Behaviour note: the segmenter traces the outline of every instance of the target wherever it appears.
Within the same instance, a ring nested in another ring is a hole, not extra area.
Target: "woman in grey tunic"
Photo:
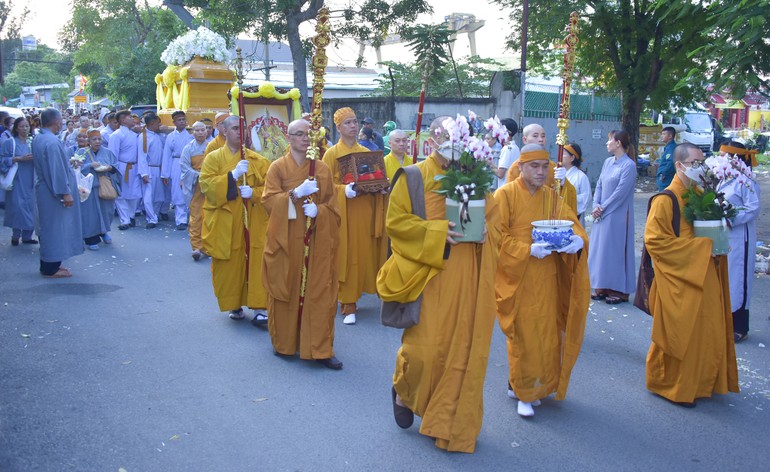
[[[628,301],[630,291],[635,290],[634,225],[633,199],[637,174],[635,161],[629,156],[629,152],[633,154],[629,134],[623,130],[609,132],[607,151],[614,155],[605,160],[594,194],[592,215],[594,220],[590,235],[590,249],[588,259],[591,284],[595,291],[592,295],[593,300],[603,300],[610,305]]]
[[[0,149],[0,172],[7,173],[14,163],[18,164],[17,171],[13,181],[13,189],[5,192],[5,198],[6,204],[4,222],[4,226],[12,228],[12,234],[11,245],[17,246],[21,237],[21,242],[25,244],[38,244],[37,240],[33,239],[35,221],[34,179],[35,175],[30,144],[28,143],[30,125],[25,118],[21,117],[15,120],[12,129],[12,138],[5,141]]]
[[[121,177],[117,167],[117,157],[108,149],[101,146],[102,140],[101,133],[96,129],[92,129],[87,133],[89,146],[86,152],[85,158],[80,168],[81,174],[86,175],[90,173],[94,175],[91,194],[81,205],[81,217],[84,241],[90,250],[98,250],[100,239],[107,244],[111,244],[112,240],[109,234],[115,210],[115,200],[107,200],[99,198],[99,191],[100,187],[99,176],[104,175],[108,176],[113,186],[119,194],[121,186]]]

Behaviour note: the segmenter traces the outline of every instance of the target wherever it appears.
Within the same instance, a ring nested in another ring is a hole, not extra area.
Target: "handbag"
[[[651,315],[649,304],[649,294],[654,278],[654,270],[652,264],[652,260],[643,242],[641,257],[640,266],[637,278],[637,285],[633,305],[649,315]],[[647,214],[649,215],[652,201],[655,197],[665,194],[671,198],[673,203],[673,209],[672,226],[676,236],[678,237],[680,233],[680,210],[678,202],[675,195],[669,190],[663,190],[662,192],[652,196],[648,203]]]
[[[381,323],[385,326],[402,329],[409,328],[419,323],[419,316],[421,307],[422,295],[422,293],[415,301],[406,303],[383,301],[381,307]],[[412,206],[412,213],[424,220],[426,216],[423,184],[422,177],[417,166],[411,165],[406,167],[398,169],[391,182],[391,190],[402,173],[406,175],[406,181]]]
[[[99,185],[98,197],[103,200],[115,200],[118,195],[116,189],[115,189],[109,176],[103,175],[98,175]],[[96,162],[91,151],[89,149],[89,156],[93,164],[97,163]]]
[[[9,169],[5,174],[0,173],[0,188],[9,191],[13,190],[13,184],[15,176],[18,170],[18,162],[14,162]],[[11,155],[12,158],[15,157],[15,148],[16,150],[15,138],[12,138],[13,148]]]

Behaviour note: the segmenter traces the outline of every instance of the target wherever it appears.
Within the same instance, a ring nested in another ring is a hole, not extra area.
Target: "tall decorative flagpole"
[[[308,179],[314,180],[316,159],[321,158],[321,147],[324,137],[322,131],[322,97],[324,86],[324,76],[328,61],[325,49],[330,43],[329,9],[323,6],[318,12],[316,28],[316,35],[312,40],[315,47],[315,52],[312,60],[313,70],[313,96],[310,117],[310,128],[308,134],[310,143],[306,155],[310,159]],[[298,312],[299,328],[301,324],[309,268],[310,240],[312,233],[312,218],[306,216],[306,228],[304,240],[304,252],[301,279],[300,294]],[[308,204],[313,200],[312,195],[305,198]]]
[[[423,113],[428,80],[432,71],[432,66],[428,60],[426,59],[422,66],[421,89],[420,93],[417,118],[416,122],[415,145],[413,156],[418,156],[420,151],[420,135],[422,124]]]
[[[241,143],[240,160],[246,159],[245,145],[246,141],[246,126],[245,111],[243,99],[243,61],[241,48],[239,46],[236,50],[237,57],[235,63],[235,71],[238,87],[238,99],[237,97],[239,116],[240,117],[239,130]],[[248,203],[245,199],[241,199],[244,207],[243,214],[245,248],[246,264],[246,282],[248,282],[249,274],[250,240],[250,236],[248,222]],[[247,174],[243,174],[243,185],[247,185]]]
[[[567,28],[567,35],[564,40],[566,47],[563,62],[563,70],[562,74],[563,82],[562,93],[557,123],[558,131],[556,141],[558,145],[557,158],[557,166],[562,167],[562,157],[563,147],[568,144],[568,139],[566,131],[569,126],[570,96],[576,58],[576,47],[579,41],[577,34],[578,32],[578,13],[573,11],[570,15],[570,19]],[[560,182],[556,181],[555,186],[558,195],[560,191]]]

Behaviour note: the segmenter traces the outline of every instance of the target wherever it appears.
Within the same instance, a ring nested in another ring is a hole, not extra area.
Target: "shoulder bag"
[[[646,249],[646,247],[643,242],[640,265],[637,280],[637,285],[633,305],[649,315],[651,315],[649,304],[649,294],[652,283],[654,279],[654,272],[651,257]],[[649,216],[652,200],[660,195],[667,195],[672,199],[673,205],[672,227],[677,237],[680,235],[680,208],[676,196],[669,190],[663,190],[662,192],[652,196],[648,203],[647,213]]]
[[[110,177],[102,173],[98,173],[99,186],[98,197],[103,200],[115,200],[118,195],[116,190],[112,183]],[[92,164],[97,164],[90,149],[88,153]]]
[[[416,300],[408,303],[390,302],[383,301],[381,307],[381,323],[385,326],[402,329],[409,328],[419,323],[419,315],[421,307],[422,293]],[[398,169],[391,182],[391,190],[402,174],[405,174],[410,198],[412,206],[412,213],[420,218],[425,219],[426,215],[424,195],[423,180],[419,170],[415,165],[411,165]]]
[[[18,162],[13,162],[7,173],[4,174],[0,173],[0,189],[9,191],[13,190],[13,185],[14,179],[18,169]],[[15,138],[11,138],[12,144],[12,149],[11,158],[15,157],[16,142]]]

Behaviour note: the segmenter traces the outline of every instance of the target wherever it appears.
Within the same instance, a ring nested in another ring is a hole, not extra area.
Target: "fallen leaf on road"
[[[175,440],[179,439],[179,435],[175,435],[177,434],[173,435],[173,436],[168,439],[170,440]]]
[[[21,333],[21,337],[24,338],[30,338],[31,336],[31,335],[23,333]]]

